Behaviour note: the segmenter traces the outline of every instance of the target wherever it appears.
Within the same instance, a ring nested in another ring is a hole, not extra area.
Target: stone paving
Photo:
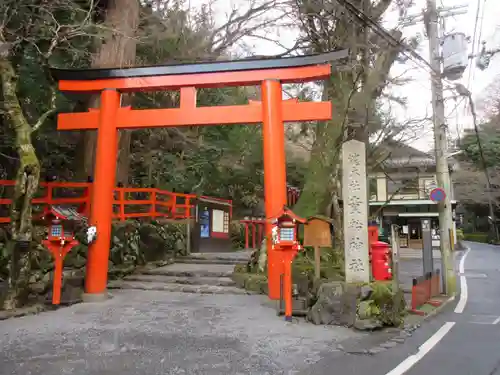
[[[250,256],[250,252],[246,251],[240,251],[231,253],[203,253],[193,254],[189,256],[176,258],[176,263],[156,268],[146,268],[139,271],[120,280],[113,280],[108,283],[108,288],[115,289],[156,290],[160,291],[194,293],[211,294],[250,294],[246,290],[236,287],[236,283],[231,278],[236,264],[247,262]]]
[[[125,290],[114,291],[114,298],[99,304],[80,304],[35,316],[28,316],[11,320],[0,321],[0,374],[23,375],[71,374],[75,375],[188,374],[220,375],[227,374],[293,374],[318,361],[325,356],[338,355],[337,345],[344,340],[362,336],[348,328],[316,326],[300,321],[288,323],[277,317],[274,309],[269,307],[264,296],[214,295],[204,295]]]

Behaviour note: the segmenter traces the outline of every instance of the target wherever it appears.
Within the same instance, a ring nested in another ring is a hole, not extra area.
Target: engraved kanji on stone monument
[[[368,234],[368,208],[367,185],[366,164],[365,143],[354,140],[343,143],[342,154],[342,168],[343,172],[342,189],[342,193],[344,205],[343,213],[344,223],[344,241],[346,282],[369,282],[370,272],[368,249],[369,245]]]

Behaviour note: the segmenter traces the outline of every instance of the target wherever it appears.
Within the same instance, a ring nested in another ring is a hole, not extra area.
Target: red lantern
[[[62,282],[63,260],[67,253],[75,246],[79,244],[74,235],[74,227],[76,222],[86,221],[86,218],[80,214],[75,209],[68,207],[54,206],[50,206],[45,209],[42,219],[48,227],[48,234],[46,240],[42,241],[43,245],[50,251],[54,258],[53,294],[52,301],[54,305],[60,304]]]
[[[291,266],[294,258],[299,251],[303,249],[297,238],[298,224],[305,224],[306,220],[297,216],[290,210],[285,207],[280,215],[274,220],[272,232],[272,249],[280,252],[280,257],[283,265],[282,269],[283,283],[281,299],[285,299],[285,321],[292,321],[292,275]]]

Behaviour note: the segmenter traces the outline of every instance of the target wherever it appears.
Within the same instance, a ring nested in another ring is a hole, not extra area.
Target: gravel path
[[[302,321],[287,323],[277,317],[264,296],[212,295],[203,295],[145,291],[122,290],[114,292],[114,298],[102,304],[80,304],[50,312],[0,322],[0,374],[39,375],[72,374],[76,375],[187,374],[293,374],[326,356],[337,354],[336,344],[345,339],[361,336],[347,328],[315,326]]]

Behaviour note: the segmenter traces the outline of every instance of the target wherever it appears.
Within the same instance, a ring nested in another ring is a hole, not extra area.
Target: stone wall
[[[172,262],[176,254],[185,254],[186,244],[186,228],[184,223],[170,221],[152,222],[127,221],[114,223],[112,229],[112,237],[110,245],[109,268],[109,279],[120,278],[133,272],[136,268],[154,261],[160,265]],[[30,280],[31,302],[43,302],[51,298],[52,288],[53,260],[51,254],[41,245],[41,241],[46,235],[46,228],[36,227],[32,247],[32,274]],[[62,303],[72,303],[78,301],[83,291],[86,259],[88,251],[87,246],[80,244],[72,249],[64,260],[64,275],[63,280]],[[8,255],[5,251],[5,245],[7,238],[6,228],[0,228],[0,293],[5,287],[5,283],[8,277]],[[84,234],[80,233],[77,238]]]

